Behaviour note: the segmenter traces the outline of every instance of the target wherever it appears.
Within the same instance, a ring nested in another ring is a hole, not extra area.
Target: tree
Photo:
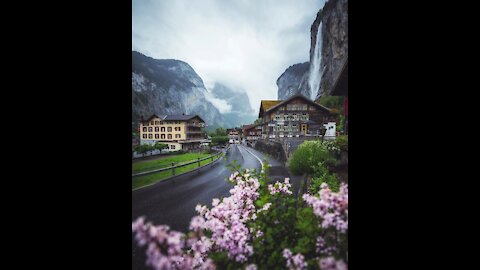
[[[163,149],[168,148],[168,144],[158,142],[157,141],[153,147],[155,149],[156,149],[160,151]]]
[[[212,137],[212,143],[213,145],[224,144],[228,142],[229,140],[228,136],[214,136],[216,137]]]
[[[215,135],[218,136],[226,136],[227,134],[225,129],[221,127],[219,129],[218,127],[215,131]]]
[[[145,153],[149,151],[154,150],[154,147],[152,145],[148,144],[141,144],[139,145],[135,148],[135,150],[136,152],[142,154],[144,157],[145,155]]]

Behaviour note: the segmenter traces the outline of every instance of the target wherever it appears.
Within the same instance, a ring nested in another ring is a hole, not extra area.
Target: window
[[[161,139],[165,139],[165,134],[161,134]]]
[[[168,134],[168,139],[172,139],[172,134]]]
[[[143,127],[143,132],[147,132],[147,127]]]
[[[180,138],[182,136],[179,134],[175,134],[175,138]]]
[[[148,132],[152,132],[153,130],[152,126],[151,128],[150,126],[148,129]]]
[[[153,135],[152,134],[148,134],[148,138],[151,139],[153,138]]]
[[[175,145],[171,145],[171,149],[176,149],[176,146]]]
[[[167,130],[168,132],[172,132],[172,127],[168,127]]]
[[[143,134],[143,138],[146,139],[147,138],[147,134]]]
[[[286,107],[283,106],[279,107],[280,112],[281,111],[284,111],[286,109],[284,108]]]
[[[294,125],[292,125],[292,130],[294,131],[298,131],[298,128],[296,124]]]
[[[155,134],[155,139],[159,139],[159,134]]]
[[[161,132],[165,132],[165,127],[161,127]]]
[[[153,125],[154,125],[154,121],[151,121],[150,124]]]
[[[175,127],[175,131],[181,131],[181,127]]]
[[[161,120],[159,124],[162,125],[165,123],[162,121]]]
[[[159,132],[159,127],[155,127],[155,132]]]
[[[155,121],[155,125],[159,125],[159,121]]]

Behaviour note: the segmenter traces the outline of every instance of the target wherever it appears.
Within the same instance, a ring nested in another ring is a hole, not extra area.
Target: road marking
[[[261,164],[261,170],[263,173],[264,168],[263,170],[264,165],[261,159],[257,156],[251,152],[243,146],[242,147],[243,149],[255,157]]]

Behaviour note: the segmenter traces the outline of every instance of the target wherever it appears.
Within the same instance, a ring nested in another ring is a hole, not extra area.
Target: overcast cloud
[[[235,89],[245,89],[253,107],[258,113],[260,99],[277,99],[276,80],[288,66],[309,60],[310,40],[310,27],[318,11],[324,4],[324,0],[179,0],[133,0],[132,49],[157,59],[177,59],[189,63],[200,76],[208,89],[217,81]],[[225,107],[220,100],[216,106]]]

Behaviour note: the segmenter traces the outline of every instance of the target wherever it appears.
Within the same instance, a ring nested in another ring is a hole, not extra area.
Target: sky
[[[132,0],[132,49],[157,59],[177,59],[187,62],[203,80],[207,89],[211,89],[216,81],[236,90],[247,92],[252,107],[257,112],[262,99],[273,100],[277,99],[277,90],[276,79],[291,65],[308,61],[310,46],[310,28],[319,10],[324,4],[325,0],[153,0]],[[228,104],[218,100],[213,103],[221,111],[228,111]]]

